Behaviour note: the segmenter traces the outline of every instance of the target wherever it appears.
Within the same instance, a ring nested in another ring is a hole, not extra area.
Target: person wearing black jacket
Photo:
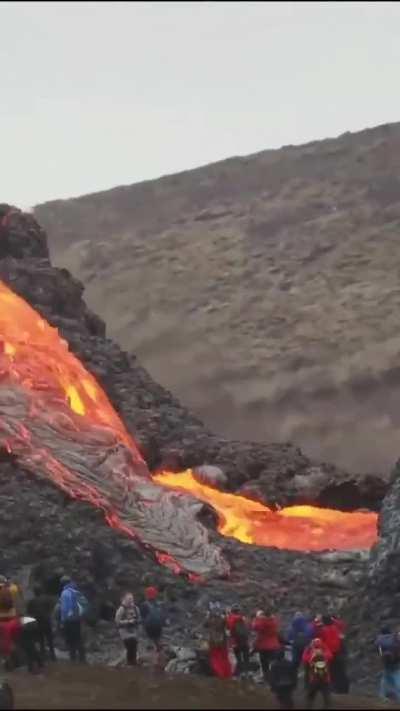
[[[34,597],[27,603],[27,613],[37,621],[38,627],[38,638],[40,646],[40,650],[41,658],[44,659],[46,655],[46,643],[48,648],[51,661],[56,661],[53,636],[52,621],[52,616],[54,605],[54,601],[52,597],[43,592],[40,586],[35,586],[34,591]]]
[[[294,709],[293,693],[296,687],[297,681],[297,673],[295,665],[285,658],[285,651],[282,649],[276,652],[275,658],[271,663],[269,671],[269,681],[271,688],[277,699],[280,708],[285,709]]]

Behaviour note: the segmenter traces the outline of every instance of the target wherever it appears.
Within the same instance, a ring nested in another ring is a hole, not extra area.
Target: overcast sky
[[[400,119],[400,3],[333,2],[0,2],[1,41],[0,46],[1,85],[0,108],[0,200],[27,207],[49,199],[75,196],[187,169],[228,157],[336,135]]]

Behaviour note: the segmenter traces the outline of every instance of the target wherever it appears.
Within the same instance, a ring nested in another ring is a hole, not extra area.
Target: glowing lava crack
[[[39,476],[47,477],[74,498],[82,499],[102,509],[109,525],[138,540],[155,554],[160,563],[197,575],[222,575],[230,570],[217,547],[209,542],[207,531],[196,518],[199,499],[212,505],[219,515],[219,529],[222,534],[250,543],[302,550],[369,548],[376,539],[376,514],[348,513],[308,507],[292,507],[276,513],[261,504],[236,495],[221,492],[198,482],[190,471],[177,474],[162,473],[152,477],[136,446],[100,386],[71,352],[58,333],[25,302],[0,281],[0,445],[17,455],[22,464]]]

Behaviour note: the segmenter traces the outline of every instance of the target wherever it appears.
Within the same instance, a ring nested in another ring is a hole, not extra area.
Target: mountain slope
[[[105,319],[109,335],[137,354],[155,379],[170,389],[212,427],[224,435],[262,440],[295,441],[309,453],[355,470],[387,469],[397,457],[399,414],[397,387],[400,381],[398,318],[400,303],[398,237],[400,222],[400,124],[392,124],[319,142],[232,159],[176,175],[74,199],[50,202],[36,207],[34,212],[51,236],[50,248],[54,264],[67,267],[86,284],[86,302]]]

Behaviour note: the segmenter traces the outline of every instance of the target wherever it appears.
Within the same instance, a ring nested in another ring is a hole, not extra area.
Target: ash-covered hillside
[[[352,471],[389,471],[398,454],[399,403],[399,355],[398,314],[400,305],[398,245],[400,222],[400,124],[390,124],[340,137],[229,160],[155,180],[68,200],[57,200],[35,207],[35,214],[50,234],[50,250],[55,264],[66,267],[86,284],[86,302],[106,321],[109,334],[127,351],[133,351],[157,381],[168,388],[217,432],[233,438],[297,443],[308,455],[332,461]]]

